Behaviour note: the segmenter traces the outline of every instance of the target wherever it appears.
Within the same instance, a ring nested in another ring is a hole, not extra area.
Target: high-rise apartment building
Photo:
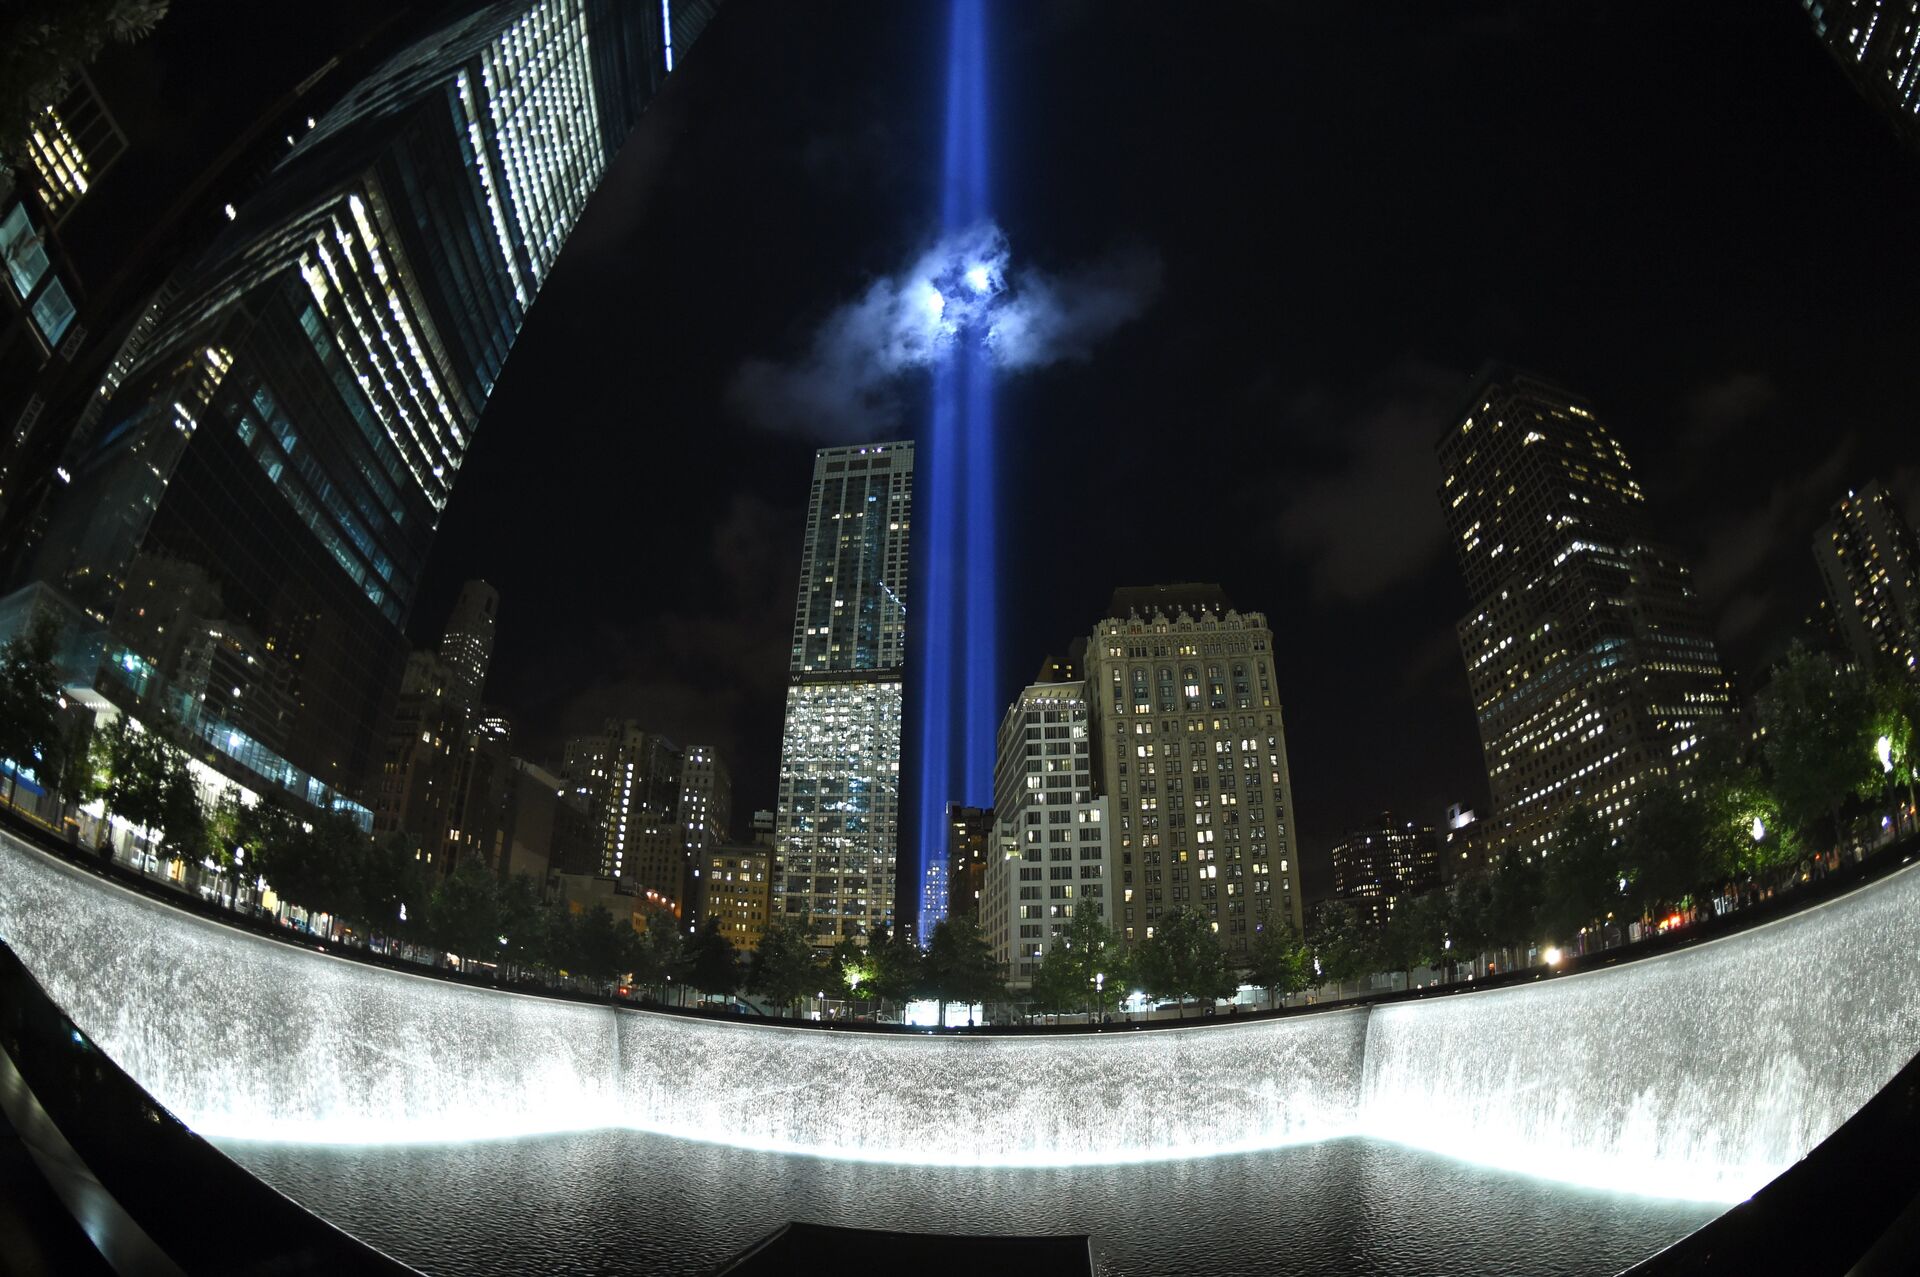
[[[979,908],[980,925],[1011,984],[1029,986],[1042,959],[1069,929],[1076,910],[1091,910],[1112,926],[1117,920],[1109,799],[1095,792],[1092,711],[1086,682],[1069,676],[1051,680],[1044,668],[1040,680],[1024,689],[1005,713],[997,738],[994,819],[998,846],[989,853],[983,872]]]
[[[1920,150],[1920,0],[1801,0],[1813,22],[1816,33],[1859,92],[1891,121],[1899,135],[1910,145]]]
[[[481,708],[483,691],[493,649],[499,598],[497,591],[484,581],[470,580],[463,584],[449,619],[440,647],[440,655],[450,672],[449,694],[460,713],[478,717]]]
[[[1622,447],[1582,398],[1529,374],[1494,365],[1478,377],[1465,410],[1436,444],[1444,478],[1439,494],[1471,603],[1457,629],[1478,721],[1501,846],[1533,854],[1545,851],[1569,808],[1585,802],[1614,823],[1627,819],[1640,789],[1684,763],[1693,743],[1732,713],[1731,690],[1686,567],[1648,534],[1645,498]]]
[[[1293,801],[1271,633],[1264,614],[1236,611],[1219,585],[1186,585],[1119,589],[1087,645],[1086,665],[1102,791],[1110,801],[1119,891],[1116,925],[1129,945],[1148,939],[1161,916],[1183,906],[1208,920],[1229,954],[1244,952],[1251,936],[1271,920],[1286,919],[1298,930],[1302,920]]]
[[[1440,886],[1440,841],[1433,827],[1396,820],[1391,813],[1383,813],[1378,819],[1348,833],[1331,851],[1334,898],[1352,904],[1361,921],[1377,929],[1386,927],[1399,900]]]
[[[1837,502],[1831,520],[1816,533],[1812,544],[1831,602],[1830,614],[1854,659],[1866,668],[1890,667],[1920,678],[1920,544],[1894,497],[1878,482],[1869,482]]]
[[[598,180],[666,71],[668,35],[682,57],[713,7],[705,0],[655,6],[600,0],[506,0],[470,8],[363,77],[297,144],[209,251],[176,282],[164,315],[93,430],[76,432],[59,469],[72,484],[54,512],[35,570],[113,628],[100,690],[120,699],[168,698],[177,672],[132,648],[123,588],[136,557],[161,555],[198,566],[215,584],[226,620],[246,627],[278,661],[295,705],[286,758],[328,784],[356,792],[375,770],[379,726],[406,653],[401,634],[434,533],[518,328]],[[187,705],[183,729],[225,749],[212,709]],[[128,660],[146,663],[140,693],[115,673]]]
[[[980,898],[988,856],[995,844],[995,822],[993,809],[973,807],[955,803],[947,806],[946,882],[948,895],[941,916],[979,922]]]
[[[896,442],[821,449],[815,459],[795,615],[776,819],[775,913],[791,924],[804,924],[815,943],[827,947],[846,937],[861,942],[892,927],[898,856],[899,785],[914,450],[911,443]]]

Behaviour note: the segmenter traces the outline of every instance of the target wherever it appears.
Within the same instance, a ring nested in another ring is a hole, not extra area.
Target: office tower
[[[732,835],[732,812],[733,790],[730,770],[717,749],[708,745],[689,745],[684,751],[679,781],[677,815],[684,846],[690,858],[696,858],[712,847],[730,842]]]
[[[788,923],[804,926],[816,945],[830,946],[845,937],[861,942],[893,925],[898,849],[899,775],[914,450],[911,443],[897,442],[822,449],[815,458],[794,624],[776,817],[775,913]]]
[[[1236,611],[1219,585],[1190,584],[1119,589],[1088,643],[1086,659],[1102,791],[1111,801],[1120,899],[1116,925],[1129,945],[1148,939],[1161,915],[1182,905],[1209,921],[1230,955],[1244,951],[1250,937],[1271,919],[1302,925],[1293,801],[1270,629],[1262,613]]]
[[[1878,482],[1869,482],[1836,503],[1831,521],[1816,533],[1812,545],[1830,598],[1832,618],[1854,659],[1865,668],[1890,667],[1920,678],[1920,553],[1915,534],[1893,497]]]
[[[1909,146],[1920,148],[1920,0],[1801,0],[1819,37],[1858,91],[1891,122],[1896,131]]]
[[[446,839],[458,769],[456,752],[464,749],[468,722],[456,711],[450,692],[453,676],[445,661],[435,652],[418,651],[409,655],[387,732],[380,775],[372,796],[374,835],[405,834],[438,864]]]
[[[1433,827],[1396,820],[1390,812],[1381,814],[1378,819],[1351,831],[1332,849],[1334,899],[1349,902],[1362,922],[1376,929],[1385,928],[1399,899],[1424,892],[1440,886],[1439,840]]]
[[[1039,679],[1021,692],[1003,717],[996,744],[994,825],[997,847],[990,850],[983,872],[979,909],[980,925],[1011,984],[1026,988],[1048,952],[1069,929],[1076,910],[1092,910],[1110,925],[1116,923],[1110,800],[1095,793],[1092,712],[1086,682],[1072,677],[1052,677],[1044,666]]]
[[[214,582],[226,620],[245,625],[279,660],[296,706],[285,759],[339,790],[360,791],[374,770],[380,723],[406,654],[401,634],[438,523],[516,333],[591,192],[665,71],[667,24],[682,56],[712,6],[624,4],[605,0],[509,0],[469,10],[388,59],[317,120],[204,256],[178,278],[170,305],[93,431],[76,432],[60,465],[72,484],[54,513],[35,570],[123,636],[131,630],[120,599],[132,562],[143,553],[194,563]],[[227,752],[215,712],[171,695],[176,670],[157,665],[123,639],[110,644],[99,687],[140,714],[159,704],[177,716],[181,732]],[[147,662],[143,695],[116,673],[126,659]]]
[[[564,747],[563,776],[572,789],[586,799],[598,827],[601,852],[598,875],[680,901],[684,894],[685,842],[680,830],[680,789],[684,758],[682,751],[663,735],[645,730],[633,721],[609,721],[599,734],[568,739]]]
[[[949,803],[947,813],[946,880],[949,898],[944,902],[944,916],[978,923],[980,915],[980,898],[989,851],[994,845],[994,810]]]
[[[440,654],[451,674],[449,693],[459,711],[469,716],[478,716],[493,647],[499,594],[484,581],[471,580],[464,583],[451,613],[440,646]]]
[[[721,933],[741,952],[756,950],[769,918],[771,854],[767,847],[717,845],[701,856],[697,912],[703,926],[709,920],[718,920]]]
[[[1534,854],[1548,850],[1557,825],[1574,805],[1588,804],[1615,825],[1631,816],[1636,794],[1686,760],[1692,744],[1732,713],[1730,688],[1685,565],[1649,536],[1643,493],[1618,442],[1582,398],[1529,374],[1495,365],[1482,372],[1461,415],[1436,444],[1444,478],[1439,494],[1471,604],[1457,628],[1483,747],[1501,847]]]

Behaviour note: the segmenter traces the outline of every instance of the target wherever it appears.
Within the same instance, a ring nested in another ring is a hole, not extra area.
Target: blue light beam
[[[921,890],[918,935],[924,944],[945,912],[946,805],[951,801],[991,806],[997,693],[996,509],[992,362],[985,332],[962,331],[935,365],[927,430],[924,516],[915,520],[927,540],[922,580],[916,586],[925,603],[920,618],[914,679],[920,720],[918,854],[914,861]],[[984,0],[952,0],[949,39],[941,228],[949,236],[990,222],[986,25]],[[1000,286],[988,264],[971,263],[953,281],[955,292],[987,297]]]

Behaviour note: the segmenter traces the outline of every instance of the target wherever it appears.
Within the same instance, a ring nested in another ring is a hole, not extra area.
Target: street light
[[[1883,768],[1883,772],[1890,774],[1893,770],[1892,753],[1892,741],[1889,735],[1882,735],[1875,742],[1874,751]]]
[[[1766,829],[1760,816],[1755,814],[1751,828],[1751,836],[1754,842],[1758,843],[1764,839],[1766,834]]]

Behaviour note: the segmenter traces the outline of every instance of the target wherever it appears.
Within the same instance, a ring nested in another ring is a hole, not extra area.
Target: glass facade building
[[[816,455],[796,606],[776,817],[775,913],[794,925],[804,925],[816,944],[831,945],[844,937],[862,941],[893,926],[898,857],[899,794],[909,534],[911,525],[914,450],[911,443],[896,442],[823,449]]]
[[[668,26],[683,56],[713,8],[700,0],[659,7],[606,0],[507,0],[474,8],[399,52],[353,87],[290,152],[203,259],[185,274],[159,325],[93,431],[75,435],[61,469],[71,485],[55,512],[35,570],[123,636],[139,633],[126,586],[189,566],[208,578],[210,618],[247,634],[258,678],[287,697],[286,757],[330,784],[356,793],[369,781],[382,719],[406,653],[402,632],[438,523],[516,332],[592,190],[665,73]],[[150,656],[162,685],[178,671]]]
[[[1480,730],[1500,845],[1531,855],[1548,850],[1558,824],[1574,805],[1584,803],[1616,825],[1629,818],[1641,787],[1685,763],[1701,735],[1732,713],[1731,689],[1686,566],[1648,534],[1644,494],[1619,443],[1581,398],[1534,376],[1495,365],[1481,372],[1465,410],[1438,441],[1444,513],[1472,607],[1456,627]]]
[[[1888,667],[1920,679],[1920,542],[1890,491],[1872,480],[1844,496],[1833,508],[1832,519],[1815,534],[1813,548],[1832,606],[1832,616],[1851,656],[1864,668]]]
[[[1907,144],[1920,150],[1920,0],[1801,0],[1819,38],[1863,96],[1887,117]]]

